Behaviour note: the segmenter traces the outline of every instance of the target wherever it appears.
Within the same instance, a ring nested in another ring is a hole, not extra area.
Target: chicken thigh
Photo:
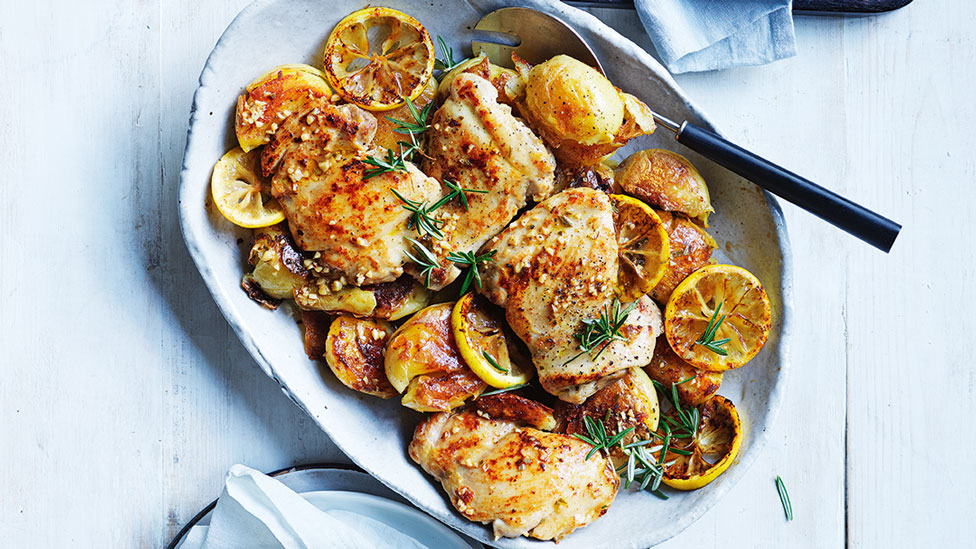
[[[613,340],[600,352],[582,353],[578,336],[586,321],[594,321],[610,311],[617,277],[618,255],[613,208],[607,194],[589,188],[574,188],[562,192],[542,202],[488,242],[485,249],[496,251],[492,261],[483,268],[483,292],[491,301],[505,309],[507,320],[515,332],[530,348],[543,388],[563,400],[578,404],[623,373],[628,368],[647,364],[653,355],[655,340],[662,330],[661,313],[648,296],[641,297],[618,332],[624,340]]]
[[[525,535],[545,540],[557,540],[602,516],[613,501],[619,486],[619,479],[610,461],[600,451],[586,459],[593,446],[571,436],[540,431],[534,428],[522,427],[511,421],[489,419],[487,415],[470,409],[459,413],[436,413],[417,426],[409,450],[411,458],[442,483],[453,505],[468,519],[492,524],[495,536],[515,537]]]
[[[272,194],[282,205],[295,241],[302,250],[317,252],[317,261],[337,279],[344,278],[346,283],[358,286],[394,281],[403,271],[407,248],[405,237],[417,237],[416,232],[408,228],[410,214],[391,190],[396,190],[406,198],[419,201],[435,200],[442,195],[440,183],[407,162],[405,171],[392,171],[367,179],[366,172],[371,167],[363,162],[366,157],[381,155],[370,150],[376,129],[376,120],[373,115],[353,105],[333,105],[323,98],[311,102],[308,110],[284,119],[261,155],[264,174],[272,177]]]
[[[506,226],[526,204],[528,199],[539,201],[549,195],[554,185],[555,160],[540,138],[533,134],[526,125],[512,115],[510,107],[497,101],[498,92],[491,82],[476,75],[463,73],[452,80],[449,96],[432,117],[428,150],[429,158],[423,164],[424,171],[441,182],[449,182],[477,192],[465,193],[467,208],[457,199],[437,209],[436,215],[443,223],[444,239],[430,239],[429,246],[442,267],[432,273],[431,288],[438,289],[452,282],[461,271],[445,257],[451,252],[474,252]]]

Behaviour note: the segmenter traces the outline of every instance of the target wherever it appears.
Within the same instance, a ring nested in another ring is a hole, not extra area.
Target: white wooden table
[[[189,108],[200,69],[221,31],[248,0],[182,0],[74,2],[3,0],[0,5],[0,463],[0,547],[159,547],[218,492],[225,468],[238,461],[266,470],[307,462],[343,462],[347,459],[263,375],[226,325],[188,257],[178,227],[175,198]],[[796,310],[792,383],[770,443],[746,477],[712,511],[664,547],[871,547],[960,546],[974,543],[966,531],[976,513],[976,482],[970,462],[975,450],[976,372],[972,360],[976,273],[971,244],[976,232],[970,202],[976,200],[975,4],[966,0],[917,2],[894,14],[856,19],[798,18],[799,56],[769,66],[681,76],[677,79],[731,138],[902,222],[906,228],[888,257],[785,204],[795,255]],[[643,45],[648,45],[634,14],[604,11],[599,15]],[[797,519],[785,522],[773,481],[777,473],[787,482]]]

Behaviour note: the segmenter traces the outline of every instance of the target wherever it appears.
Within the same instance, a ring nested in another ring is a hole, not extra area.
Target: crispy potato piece
[[[462,73],[469,73],[479,76],[492,83],[498,92],[498,102],[506,104],[510,106],[525,93],[525,80],[514,70],[498,66],[491,63],[486,55],[482,54],[481,56],[470,59],[461,63],[442,78],[437,90],[438,99],[443,100],[449,95],[451,84],[456,76]]]
[[[302,110],[309,100],[316,97],[331,97],[332,91],[328,85],[322,72],[311,66],[300,64],[278,66],[247,86],[244,93],[238,99],[235,120],[235,129],[241,148],[246,152],[266,143],[283,119]]]
[[[393,330],[389,323],[381,320],[360,319],[350,315],[339,315],[332,322],[325,345],[325,358],[329,366],[340,382],[351,389],[385,399],[394,397],[398,394],[385,376],[383,350]]]
[[[242,285],[251,297],[260,303],[260,294],[253,285],[257,285],[264,294],[275,300],[291,299],[296,289],[304,286],[309,275],[303,264],[303,257],[294,244],[285,224],[279,224],[254,230],[254,243],[249,255],[249,263],[254,265],[253,272],[245,275]]]
[[[480,394],[487,386],[481,379],[468,369],[464,369],[442,374],[430,374],[417,376],[412,379],[401,401],[404,406],[421,412],[428,412],[449,411],[460,406],[467,400]]]
[[[690,218],[699,219],[706,228],[708,215],[714,211],[710,203],[709,191],[704,180],[696,168],[684,157],[674,152],[662,149],[647,149],[635,153],[626,159],[616,170],[615,180],[625,192],[639,198],[656,208],[684,214]]]
[[[701,227],[680,215],[673,215],[669,212],[657,210],[656,212],[663,223],[668,234],[670,246],[670,258],[664,276],[653,289],[651,293],[652,298],[662,305],[666,304],[671,294],[678,284],[694,271],[709,263],[713,250],[718,246],[713,238]]]
[[[402,276],[395,281],[367,287],[372,292],[377,305],[373,313],[374,317],[392,320],[397,320],[414,313],[427,306],[431,296],[424,286],[411,277],[407,276]]]
[[[618,380],[600,390],[580,405],[569,404],[561,401],[557,404],[556,413],[560,420],[560,430],[568,434],[580,433],[584,435],[588,434],[584,421],[586,416],[603,421],[609,435],[613,435],[634,426],[633,431],[623,439],[625,444],[637,440],[648,439],[657,428],[660,410],[656,389],[646,373],[640,368],[631,368]],[[611,458],[618,467],[627,461],[627,457],[618,447],[611,452]]]
[[[490,419],[506,420],[533,427],[543,431],[552,431],[557,425],[552,409],[545,405],[513,393],[501,393],[477,398],[474,402],[474,406],[478,412],[487,415]]]
[[[313,360],[323,359],[326,351],[326,343],[331,322],[330,316],[326,312],[301,310],[301,320],[303,327],[303,338],[305,350],[308,357]]]
[[[390,320],[396,320],[417,311],[426,305],[430,297],[429,292],[408,275],[391,282],[362,287],[344,286],[337,290],[330,289],[331,282],[326,278],[313,279],[297,290],[294,296],[297,304],[304,310],[310,310],[330,312],[344,312],[360,317],[372,317]]]
[[[691,378],[691,380],[676,386],[679,399],[682,405],[699,406],[715,394],[720,387],[723,379],[723,373],[700,370],[687,363],[675,354],[665,338],[661,337],[657,342],[653,359],[644,369],[650,378],[662,384],[667,387]]]
[[[454,340],[450,319],[454,302],[434,305],[421,310],[403,324],[392,336],[387,347],[384,364],[387,376],[392,385],[398,392],[405,393],[402,402],[405,406],[422,411],[448,411],[460,405],[466,400],[483,392],[488,386],[467,367]]]

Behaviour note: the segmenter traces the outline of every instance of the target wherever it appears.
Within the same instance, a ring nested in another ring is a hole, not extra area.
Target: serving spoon
[[[889,252],[901,228],[899,224],[740,147],[711,131],[687,121],[679,123],[652,111],[656,123],[674,133],[676,141],[748,180],[885,252]],[[544,62],[557,54],[566,54],[594,67],[606,75],[599,60],[584,40],[569,26],[558,18],[530,8],[511,7],[499,9],[484,16],[475,27],[476,31],[509,35],[520,40],[518,46],[477,40],[472,42],[472,50],[476,56],[483,53],[496,65],[513,67],[512,52],[533,64]]]

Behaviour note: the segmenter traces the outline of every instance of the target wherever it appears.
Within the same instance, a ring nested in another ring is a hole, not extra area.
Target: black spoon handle
[[[675,135],[678,142],[784,199],[810,212],[824,220],[872,245],[885,252],[889,252],[901,228],[899,224],[764,159],[726,140],[712,132],[685,121]]]

